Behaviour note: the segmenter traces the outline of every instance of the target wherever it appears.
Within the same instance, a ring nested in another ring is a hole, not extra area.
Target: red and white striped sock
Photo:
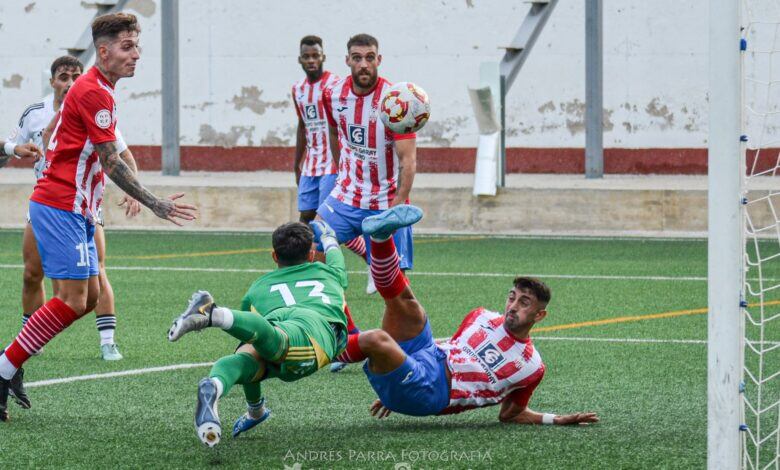
[[[362,258],[367,261],[366,246],[364,238],[361,236],[359,236],[345,243],[346,247]]]
[[[347,347],[340,355],[336,357],[336,361],[344,363],[355,363],[363,361],[367,357],[360,348],[358,343],[359,333],[357,334],[351,334],[348,336]]]
[[[348,334],[355,334],[360,332],[360,329],[356,325],[353,320],[349,307],[345,304],[344,309],[347,320],[347,330]]]
[[[377,290],[384,299],[391,299],[399,295],[409,283],[406,277],[399,267],[399,259],[394,242],[393,237],[383,241],[378,241],[371,238],[371,261],[370,268]]]
[[[51,299],[33,314],[13,341],[5,350],[4,355],[10,364],[16,369],[20,368],[29,357],[37,352],[54,337],[74,322],[79,316],[66,304],[56,297]],[[8,370],[0,370],[0,375],[7,379]],[[15,369],[11,374],[15,373]]]

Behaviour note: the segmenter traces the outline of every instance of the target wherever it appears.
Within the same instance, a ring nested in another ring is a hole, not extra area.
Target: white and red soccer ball
[[[403,134],[416,132],[422,128],[428,120],[430,115],[430,101],[427,94],[423,89],[411,82],[399,82],[390,87],[383,95],[380,105],[380,118],[385,126],[398,134]]]

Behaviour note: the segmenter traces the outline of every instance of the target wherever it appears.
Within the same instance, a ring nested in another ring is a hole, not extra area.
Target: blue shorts
[[[303,211],[316,210],[324,201],[328,196],[335,185],[338,174],[330,174],[315,177],[307,176],[301,176],[298,186],[298,210]]]
[[[31,201],[29,208],[30,220],[42,263],[45,276],[51,279],[86,279],[92,276],[97,276],[99,271],[96,247],[94,241],[95,226],[89,223],[84,216]]]
[[[384,210],[373,210],[357,208],[339,201],[329,195],[317,210],[318,215],[330,225],[336,233],[338,242],[342,244],[362,235],[362,222],[366,217],[382,213]],[[412,230],[411,226],[397,230],[393,236],[400,261],[400,269],[405,270],[413,268],[413,243]],[[368,236],[364,236],[368,260],[370,264],[370,241]]]
[[[427,322],[423,330],[416,338],[398,343],[407,355],[403,364],[393,371],[385,374],[373,374],[369,369],[367,360],[363,367],[369,381],[383,405],[392,411],[406,415],[419,416],[438,415],[450,402],[450,393],[446,375],[446,353],[437,347],[433,339],[429,322]]]

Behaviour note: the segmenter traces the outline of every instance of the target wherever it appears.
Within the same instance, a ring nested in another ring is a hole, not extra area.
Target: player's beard
[[[362,88],[368,89],[373,88],[377,81],[378,74],[375,70],[373,73],[369,72],[365,73],[360,72],[352,74],[352,81]],[[359,79],[368,75],[369,79],[368,83],[365,84]]]
[[[319,80],[322,76],[324,72],[324,66],[325,65],[321,64],[320,65],[315,71],[310,71],[306,70],[307,79],[311,82],[315,82]]]

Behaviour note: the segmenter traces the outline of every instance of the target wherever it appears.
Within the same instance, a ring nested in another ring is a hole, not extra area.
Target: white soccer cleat
[[[196,433],[202,443],[210,448],[212,448],[218,444],[221,438],[221,424],[217,413],[218,395],[217,387],[211,378],[207,377],[200,381],[198,389],[198,398],[195,417],[195,423]]]
[[[211,325],[210,315],[211,309],[215,306],[212,296],[206,291],[197,291],[191,297],[187,309],[178,317],[174,321],[168,332],[168,339],[172,342],[176,341],[188,332],[201,330]]]
[[[375,285],[373,277],[371,273],[370,266],[368,268],[368,278],[366,288],[366,294],[371,295],[376,293],[377,289]]]

